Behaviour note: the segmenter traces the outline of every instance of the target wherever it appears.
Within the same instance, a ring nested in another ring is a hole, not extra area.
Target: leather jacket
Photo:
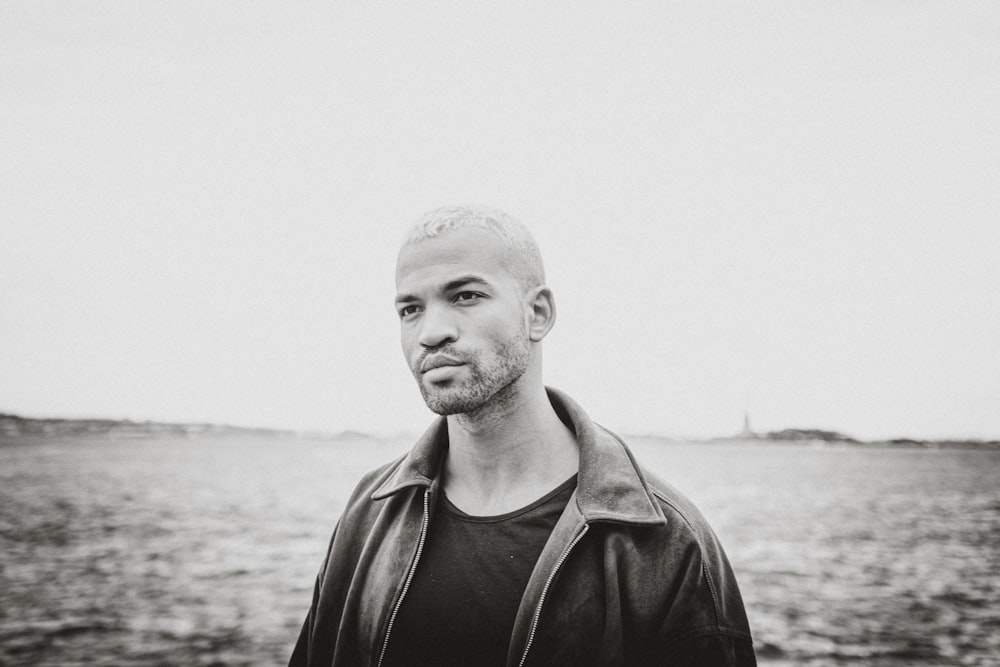
[[[640,466],[620,438],[596,424],[566,394],[548,388],[549,398],[560,417],[574,429],[580,449],[577,487],[542,552],[524,591],[511,637],[507,665],[655,665],[748,667],[756,664],[746,614],[732,569],[715,535],[697,509],[677,491]],[[447,447],[446,419],[439,419],[405,456],[366,475],[355,489],[334,531],[325,560],[316,580],[312,602],[289,665],[378,665],[390,640],[393,621],[415,570],[439,492],[439,467]]]

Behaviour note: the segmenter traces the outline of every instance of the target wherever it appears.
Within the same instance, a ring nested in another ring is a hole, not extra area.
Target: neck
[[[574,434],[559,418],[550,404],[542,382],[538,381],[525,387],[516,382],[494,397],[490,404],[473,413],[449,416],[448,421],[449,449],[444,468],[444,485],[450,501],[467,513],[478,515],[495,515],[518,509],[541,497],[574,474],[578,467],[578,450]]]

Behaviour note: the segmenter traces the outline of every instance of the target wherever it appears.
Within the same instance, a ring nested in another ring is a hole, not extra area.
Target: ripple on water
[[[361,473],[401,453],[403,443],[335,443],[319,441],[90,441],[53,441],[40,446],[0,447],[0,584],[4,598],[0,619],[0,663],[14,665],[283,664],[287,659],[310,599],[312,583],[340,509]],[[637,444],[638,458],[693,498],[719,533],[741,582],[761,665],[986,666],[1000,650],[1000,497],[995,480],[1000,453],[967,451],[817,449],[789,446],[729,446],[659,445]]]

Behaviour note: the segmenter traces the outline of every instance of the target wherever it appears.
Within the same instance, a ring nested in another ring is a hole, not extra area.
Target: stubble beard
[[[463,381],[441,386],[435,386],[425,382],[419,372],[415,372],[422,397],[430,410],[442,416],[478,413],[493,407],[500,408],[511,400],[515,391],[514,385],[524,374],[530,362],[530,344],[526,331],[522,330],[517,335],[497,348],[492,358],[485,360],[461,356],[469,372],[469,377]]]

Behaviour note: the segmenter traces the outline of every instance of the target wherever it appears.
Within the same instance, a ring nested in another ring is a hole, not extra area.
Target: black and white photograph
[[[990,1],[369,2],[0,0],[0,666],[554,667],[993,667],[1000,660],[1000,4]]]

